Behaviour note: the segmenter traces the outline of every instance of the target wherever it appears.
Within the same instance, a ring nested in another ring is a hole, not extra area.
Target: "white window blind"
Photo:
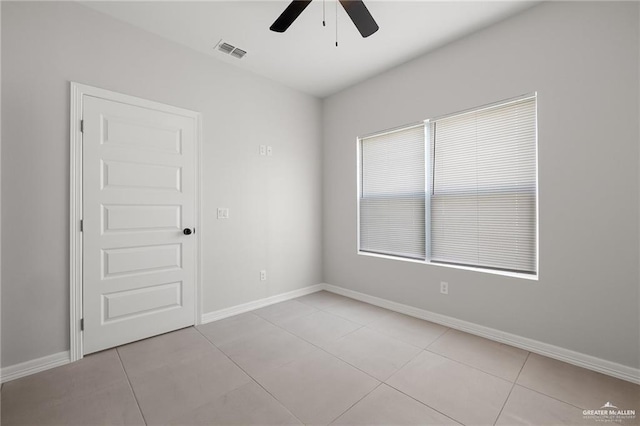
[[[536,98],[532,97],[437,120],[431,122],[431,227],[430,256],[433,261],[532,273],[536,273],[536,222]]]
[[[421,259],[425,259],[426,252],[425,235],[425,145],[424,126],[422,124],[379,135],[360,139],[361,162],[359,211],[360,215],[360,250],[369,252]]]

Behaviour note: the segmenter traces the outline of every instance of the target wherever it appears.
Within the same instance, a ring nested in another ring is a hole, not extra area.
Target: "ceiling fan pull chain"
[[[323,27],[326,27],[326,0],[323,0],[323,23],[322,21]]]
[[[335,12],[336,30],[336,40],[335,44],[337,48],[338,46],[338,5],[339,1],[337,0],[335,2],[336,7],[335,8]]]

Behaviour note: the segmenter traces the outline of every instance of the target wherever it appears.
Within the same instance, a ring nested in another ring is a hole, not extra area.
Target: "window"
[[[449,264],[532,274],[537,273],[537,250],[536,99],[535,95],[428,121],[422,124],[360,139],[360,168],[359,211],[360,251],[422,260],[432,263]]]
[[[424,259],[426,254],[425,235],[425,150],[424,124],[365,138],[361,140],[360,251],[363,251],[412,258]]]

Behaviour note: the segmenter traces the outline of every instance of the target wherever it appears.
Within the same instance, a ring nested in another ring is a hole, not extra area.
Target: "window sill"
[[[510,277],[513,278],[523,279],[533,281],[538,281],[539,279],[538,274],[527,274],[515,272],[487,269],[476,267],[446,264],[413,259],[367,252],[358,251],[358,254],[364,256],[379,258],[404,262],[407,262],[439,267],[465,270]]]

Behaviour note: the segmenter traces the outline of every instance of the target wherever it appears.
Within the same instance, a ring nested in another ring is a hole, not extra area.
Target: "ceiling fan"
[[[375,33],[379,27],[365,5],[362,0],[338,0],[362,36],[367,37]],[[285,32],[289,27],[298,17],[306,7],[310,4],[312,0],[293,0],[271,26],[270,30],[277,32]]]

